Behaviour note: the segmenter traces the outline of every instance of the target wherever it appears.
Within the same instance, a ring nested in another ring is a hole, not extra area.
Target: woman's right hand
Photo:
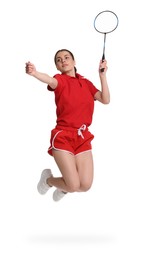
[[[36,71],[36,67],[34,66],[35,65],[30,62],[27,62],[26,65],[25,70],[26,68],[26,73],[32,76],[34,75]]]

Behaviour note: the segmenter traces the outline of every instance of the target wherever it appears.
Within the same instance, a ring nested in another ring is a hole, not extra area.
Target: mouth
[[[62,67],[67,67],[69,65],[67,64],[63,64]]]

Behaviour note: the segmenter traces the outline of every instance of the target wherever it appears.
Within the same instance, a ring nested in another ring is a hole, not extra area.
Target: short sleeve
[[[87,79],[85,79],[89,88],[90,91],[93,97],[94,97],[94,96],[99,90],[94,86],[92,82]]]
[[[47,90],[52,91],[56,90],[54,89],[52,89],[48,84],[47,86]]]
[[[60,74],[55,74],[57,75],[52,76],[57,79],[58,83],[57,87],[55,89],[51,88],[48,84],[47,86],[47,89],[50,91],[54,91],[61,86],[63,86],[63,84],[62,75]]]

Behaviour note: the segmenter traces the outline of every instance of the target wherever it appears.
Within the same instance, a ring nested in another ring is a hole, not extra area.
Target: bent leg
[[[77,169],[75,156],[67,152],[55,150],[53,148],[53,155],[59,169],[62,175],[62,177],[50,177],[47,181],[48,185],[54,186],[66,192],[71,192],[78,191],[80,187],[80,181],[78,171]]]
[[[79,176],[80,184],[79,192],[80,191],[85,191],[89,190],[92,184],[93,180],[93,171],[94,173],[93,161],[92,152],[90,151],[86,152],[84,152],[79,154],[75,156],[77,168]]]

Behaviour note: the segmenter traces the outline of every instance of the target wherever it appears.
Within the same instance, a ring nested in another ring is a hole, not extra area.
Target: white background
[[[67,260],[71,259],[116,260],[122,259],[147,260],[148,256],[148,162],[147,158],[148,148],[148,138],[147,113],[148,109],[147,94],[147,47],[148,43],[147,30],[148,18],[146,1],[126,1],[108,0],[100,1],[36,0],[15,1],[5,0],[0,5],[0,73],[0,124],[0,226],[0,259],[7,260],[58,259]],[[95,135],[93,143],[93,149],[95,168],[95,179],[91,190],[86,193],[67,195],[59,204],[52,201],[52,190],[45,196],[39,196],[36,187],[41,171],[45,168],[51,168],[55,176],[59,176],[58,170],[52,157],[47,154],[51,129],[55,126],[55,115],[54,94],[48,92],[44,84],[25,74],[25,62],[29,60],[35,64],[38,70],[48,73],[52,76],[57,73],[53,60],[54,55],[57,50],[63,48],[70,49],[74,54],[76,60],[78,72],[88,78],[99,88],[100,84],[97,73],[99,61],[102,55],[103,36],[97,33],[93,27],[93,21],[98,12],[108,9],[114,11],[119,17],[119,28],[107,37],[106,48],[106,58],[108,62],[108,71],[107,75],[111,94],[111,102],[107,107],[96,102],[93,124],[90,129]]]

